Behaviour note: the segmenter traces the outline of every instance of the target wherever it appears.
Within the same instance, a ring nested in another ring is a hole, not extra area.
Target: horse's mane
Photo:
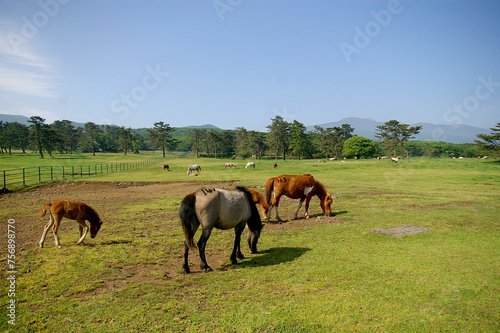
[[[317,182],[317,194],[319,198],[323,197],[323,198],[329,195],[329,193],[327,189],[323,184],[318,181]]]
[[[96,223],[101,221],[99,214],[93,208],[88,205],[84,204],[82,207],[88,217],[88,220],[92,223]]]
[[[262,229],[263,227],[261,220],[260,215],[253,200],[252,195],[246,188],[242,186],[238,186],[236,189],[240,191],[245,193],[246,196],[250,206],[251,212],[251,216],[247,223],[248,226],[251,231],[257,231]]]

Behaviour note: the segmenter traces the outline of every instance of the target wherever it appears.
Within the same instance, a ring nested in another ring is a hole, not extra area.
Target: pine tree
[[[408,150],[404,147],[404,143],[419,133],[422,126],[415,126],[411,127],[407,124],[402,124],[395,120],[391,120],[382,125],[377,126],[375,137],[382,139],[389,147],[390,149],[394,151],[394,156],[396,156],[396,150],[399,146],[405,151],[407,159],[409,156]]]

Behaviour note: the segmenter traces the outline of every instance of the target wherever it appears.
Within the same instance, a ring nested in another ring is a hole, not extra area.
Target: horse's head
[[[324,212],[326,216],[331,216],[332,212],[331,211],[331,205],[334,199],[338,198],[338,195],[332,194],[331,195],[327,195],[322,203],[323,212]]]
[[[91,238],[95,238],[102,225],[103,222],[100,219],[96,222],[92,222],[91,225],[90,232],[90,236]]]
[[[320,201],[320,204],[322,209],[326,216],[331,216],[332,212],[331,211],[331,205],[333,201],[333,199],[337,196],[333,195],[326,195],[322,201]]]
[[[253,254],[257,253],[257,244],[260,236],[261,230],[262,229],[258,229],[258,230],[249,231],[247,237],[248,244],[250,249],[250,252]]]
[[[262,200],[260,203],[262,212],[263,214],[264,219],[266,220],[268,219],[268,215],[270,206],[264,201],[266,200]]]

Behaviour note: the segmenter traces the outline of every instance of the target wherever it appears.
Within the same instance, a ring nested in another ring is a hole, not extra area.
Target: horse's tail
[[[266,183],[265,185],[265,189],[266,201],[269,206],[271,203],[271,196],[274,189],[274,178],[269,178]]]
[[[189,248],[193,249],[197,248],[194,242],[194,232],[192,223],[193,219],[198,222],[198,218],[196,214],[195,207],[196,199],[195,192],[186,196],[181,203],[179,210],[179,217],[180,217],[183,230],[186,241]]]
[[[44,205],[40,211],[39,215],[40,217],[44,217],[46,214],[46,212],[47,208],[51,207],[52,203],[48,203]]]

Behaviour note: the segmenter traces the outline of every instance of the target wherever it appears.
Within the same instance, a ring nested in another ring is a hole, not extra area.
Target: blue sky
[[[43,116],[49,122],[62,119],[134,127],[152,127],[155,121],[162,121],[176,127],[209,123],[225,129],[241,127],[263,131],[277,114],[289,121],[297,120],[308,126],[336,121],[346,117],[372,118],[383,122],[393,119],[406,123],[462,124],[488,128],[500,121],[500,1],[427,1],[407,0],[371,1],[251,0],[166,1],[0,0],[0,113]]]

